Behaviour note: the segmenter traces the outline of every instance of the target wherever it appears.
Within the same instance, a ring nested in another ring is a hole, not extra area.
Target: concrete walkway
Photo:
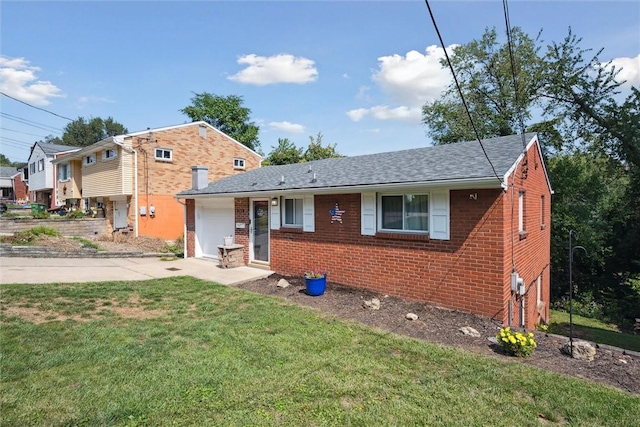
[[[176,276],[190,276],[227,285],[232,285],[266,277],[274,272],[268,270],[250,267],[242,267],[227,269],[218,268],[218,261],[190,258],[171,261],[163,261],[158,258],[111,258],[105,259],[93,258],[14,258],[2,257],[0,261],[0,284],[17,283],[58,283],[136,280],[144,280]]]

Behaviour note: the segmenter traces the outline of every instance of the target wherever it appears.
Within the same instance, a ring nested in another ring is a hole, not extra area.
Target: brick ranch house
[[[281,274],[298,276],[311,269],[327,270],[329,281],[490,317],[509,325],[533,328],[536,321],[549,319],[550,203],[552,192],[536,133],[487,139],[482,143],[490,161],[477,141],[360,156],[321,160],[299,164],[265,167],[209,183],[205,168],[193,167],[193,187],[175,196],[186,200],[186,252],[189,257],[206,257],[201,248],[222,245],[224,235],[235,235],[235,244],[242,245],[245,265],[262,264]],[[215,217],[220,221],[215,226],[209,220]]]
[[[184,235],[184,208],[174,196],[180,190],[189,186],[191,179],[191,165],[195,162],[208,166],[214,179],[218,179],[260,167],[262,156],[205,122],[199,121],[178,125],[158,128],[110,137],[52,161],[57,169],[56,182],[57,192],[63,204],[83,209],[89,208],[107,219],[108,231],[132,229],[136,235],[148,236],[171,240]]]

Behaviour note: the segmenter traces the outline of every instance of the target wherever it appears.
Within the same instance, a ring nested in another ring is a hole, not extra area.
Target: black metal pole
[[[570,305],[569,310],[570,320],[569,318],[570,330],[570,352],[572,358],[573,356],[573,327],[572,314],[573,310],[572,309],[573,291],[572,274],[573,252],[573,248],[572,237],[574,230],[570,230],[569,235],[569,299]]]

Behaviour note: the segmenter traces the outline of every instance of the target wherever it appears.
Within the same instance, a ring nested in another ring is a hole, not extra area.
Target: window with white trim
[[[29,173],[31,174],[35,174],[36,170],[36,163],[34,162],[30,164],[29,169]]]
[[[114,149],[107,149],[102,152],[102,159],[103,161],[107,161],[113,159],[117,157],[117,151],[114,147]]]
[[[540,210],[541,220],[541,229],[545,230],[546,226],[545,217],[546,214],[545,197],[544,195],[541,195],[540,204],[541,212]]]
[[[94,154],[89,155],[84,157],[83,165],[86,166],[94,165],[96,162],[96,155]]]
[[[155,159],[158,161],[162,161],[171,162],[172,160],[172,149],[162,148],[156,148],[155,151]]]
[[[70,164],[68,163],[58,164],[58,180],[61,182],[69,181],[71,177],[71,171]]]
[[[234,157],[233,162],[234,169],[239,169],[244,170],[245,168],[245,159],[241,158],[235,158]]]
[[[284,202],[283,225],[287,227],[303,227],[303,198],[285,198]]]
[[[38,167],[38,172],[43,171],[44,171],[45,167],[44,159],[39,159],[37,163]]]
[[[429,231],[429,198],[428,194],[381,194],[379,200],[379,216],[380,220],[379,227],[380,231],[396,231],[426,233]]]
[[[199,128],[199,136],[203,138],[206,138],[207,134],[207,130],[206,126],[202,125],[200,125]]]
[[[542,303],[542,277],[540,274],[537,279],[536,286],[537,301],[538,305],[541,301]]]
[[[518,203],[518,230],[520,234],[526,234],[525,209],[525,190],[519,190]]]

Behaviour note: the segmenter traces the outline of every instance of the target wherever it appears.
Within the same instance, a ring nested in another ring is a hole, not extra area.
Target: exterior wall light
[[[279,197],[273,197],[271,200],[271,206],[278,206],[279,201],[278,198]]]

